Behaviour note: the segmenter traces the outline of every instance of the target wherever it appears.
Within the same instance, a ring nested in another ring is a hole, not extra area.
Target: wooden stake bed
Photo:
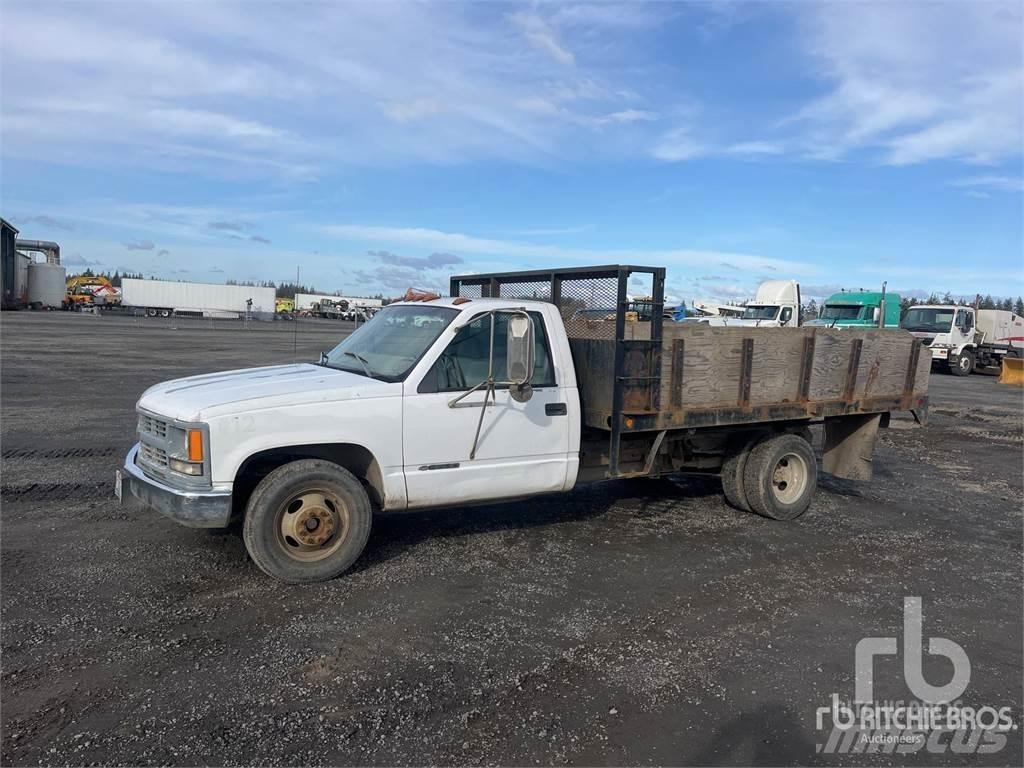
[[[670,432],[690,428],[746,426],[825,420],[826,436],[823,468],[840,476],[863,479],[870,477],[870,456],[881,415],[894,410],[912,410],[922,419],[927,416],[927,391],[931,354],[905,331],[807,328],[722,327],[690,322],[674,323],[664,317],[665,268],[630,265],[600,266],[453,276],[450,282],[451,295],[472,298],[495,297],[548,301],[559,307],[571,348],[582,402],[584,427],[607,431],[607,447],[600,450],[608,478],[650,473],[659,450],[679,435]],[[619,467],[623,436],[628,438],[630,452],[650,437],[643,469]],[[636,285],[649,286],[649,297],[629,298]]]
[[[626,323],[622,341],[607,338],[606,322],[569,320],[567,324],[587,427],[611,429],[615,380],[612,363],[616,344],[622,344],[625,361],[621,379],[623,432],[750,423],[921,408],[925,407],[931,356],[921,353],[921,343],[903,330],[857,330],[851,329],[718,327],[695,323],[664,323],[660,343],[650,341],[650,323]]]

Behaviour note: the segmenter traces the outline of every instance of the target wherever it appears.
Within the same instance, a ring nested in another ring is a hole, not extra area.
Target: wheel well
[[[383,475],[380,466],[370,451],[358,444],[311,444],[276,448],[259,452],[247,458],[237,470],[233,487],[233,513],[238,516],[243,513],[249,497],[261,480],[274,469],[296,460],[314,458],[333,462],[345,468],[361,480],[373,504],[379,508],[383,506],[384,496]]]

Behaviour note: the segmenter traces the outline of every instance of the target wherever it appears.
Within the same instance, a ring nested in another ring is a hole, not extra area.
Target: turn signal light
[[[187,439],[188,457],[191,462],[202,462],[204,458],[203,447],[203,436],[201,430],[188,430]]]

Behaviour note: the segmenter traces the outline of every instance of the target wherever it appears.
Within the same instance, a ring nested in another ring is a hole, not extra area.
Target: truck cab
[[[923,339],[930,349],[933,362],[946,365],[951,373],[962,376],[968,375],[977,367],[1000,366],[1005,357],[1020,357],[1024,351],[1024,318],[1006,310],[977,309],[973,307],[956,305],[917,305],[908,309],[899,325],[914,336]]]
[[[557,306],[539,301],[445,299],[390,304],[313,364],[294,364],[232,371],[169,381],[147,389],[137,403],[139,441],[126,458],[123,477],[133,495],[184,525],[222,528],[238,510],[231,501],[247,497],[246,521],[253,521],[246,543],[261,569],[290,580],[324,579],[323,568],[344,569],[348,560],[321,549],[323,535],[349,524],[358,534],[349,540],[353,560],[364,544],[371,510],[399,511],[528,496],[571,489],[579,467],[580,406],[571,354]]]
[[[933,362],[947,364],[951,372],[958,375],[968,375],[974,367],[975,312],[972,307],[951,305],[917,305],[908,309],[901,322],[901,327],[916,337],[924,339],[930,350]]]
[[[720,316],[698,318],[698,322],[718,326],[774,327],[796,327],[800,325],[800,286],[796,280],[773,280],[760,283],[754,299],[745,305],[739,317],[732,317],[729,311],[723,312],[719,309]]]
[[[826,300],[817,319],[810,321],[805,325],[820,327],[849,328],[879,328],[884,304],[884,322],[881,327],[897,329],[900,325],[900,314],[901,298],[899,294],[868,291],[842,291],[831,296]]]

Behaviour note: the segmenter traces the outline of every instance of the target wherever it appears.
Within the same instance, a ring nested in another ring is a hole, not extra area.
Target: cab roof
[[[882,298],[881,292],[873,291],[844,291],[832,295],[825,301],[825,305],[868,305],[875,306],[879,305]],[[887,301],[892,300],[899,302],[901,298],[899,294],[888,292],[885,295]]]
[[[401,301],[393,302],[386,306],[399,306],[403,305],[451,307],[456,309],[475,308],[506,308],[522,306],[526,304],[534,305],[539,304],[550,304],[550,302],[538,299],[500,298],[441,297],[423,301]]]

